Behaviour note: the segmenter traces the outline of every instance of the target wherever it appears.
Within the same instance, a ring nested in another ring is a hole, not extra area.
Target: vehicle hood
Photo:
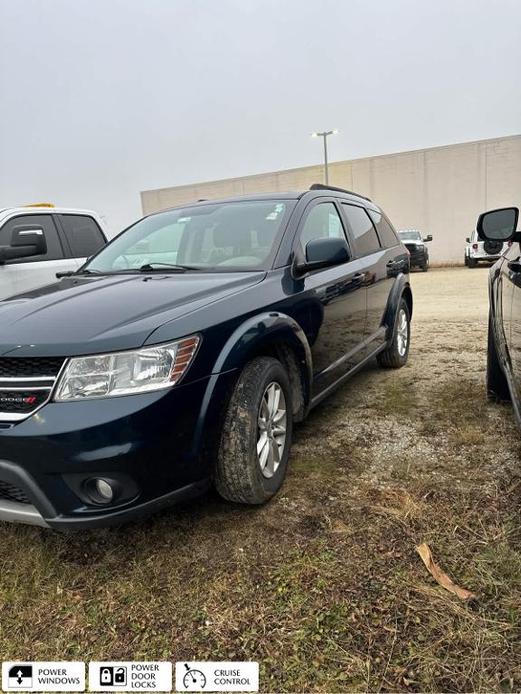
[[[164,323],[170,322],[190,312],[195,312],[259,282],[265,277],[264,271],[235,273],[117,275],[98,277],[76,277],[64,278],[59,282],[0,302],[0,355],[19,356],[66,356],[90,354],[136,348],[144,344],[148,336]]]

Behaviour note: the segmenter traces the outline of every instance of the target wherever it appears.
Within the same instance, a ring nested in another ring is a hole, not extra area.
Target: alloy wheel
[[[404,308],[401,308],[399,312],[398,318],[397,331],[397,348],[398,352],[401,357],[405,356],[407,350],[408,340],[408,324],[406,312]]]
[[[257,459],[263,476],[270,479],[276,472],[283,457],[286,441],[287,413],[285,395],[280,385],[275,381],[268,384],[261,400],[258,417]]]

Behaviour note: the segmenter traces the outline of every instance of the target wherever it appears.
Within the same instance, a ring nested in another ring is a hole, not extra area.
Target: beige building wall
[[[397,228],[418,228],[434,237],[431,247],[431,260],[435,262],[462,262],[466,237],[474,229],[478,214],[484,210],[513,204],[521,207],[521,135],[512,136],[332,163],[329,168],[330,184],[353,190],[369,197],[385,210]],[[301,168],[141,192],[142,207],[145,214],[198,200],[277,191],[299,191],[307,189],[312,183],[323,181],[323,167],[319,165]]]

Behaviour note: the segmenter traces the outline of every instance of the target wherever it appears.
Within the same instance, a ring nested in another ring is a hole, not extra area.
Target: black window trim
[[[68,258],[60,232],[60,228],[55,219],[55,214],[51,212],[43,212],[39,210],[38,212],[19,212],[5,219],[0,227],[3,227],[14,220],[25,217],[38,217],[42,216],[49,217],[55,228],[61,253],[61,257],[49,259],[37,256],[22,258],[16,258],[5,261],[4,265],[21,265],[30,264],[36,262],[53,262],[57,260],[63,260]]]
[[[386,249],[383,246],[379,235],[367,208],[363,205],[342,200],[340,203],[341,207],[346,205],[360,208],[364,211],[372,226],[376,236],[379,246],[380,247],[362,254],[356,252],[355,258],[363,258]],[[354,241],[354,248],[356,248],[356,238],[350,225],[348,215],[342,209],[342,213],[346,224]]]

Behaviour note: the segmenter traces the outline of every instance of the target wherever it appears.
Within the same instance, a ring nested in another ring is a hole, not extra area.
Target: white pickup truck
[[[9,296],[26,292],[55,281],[57,272],[76,271],[86,259],[95,253],[107,243],[107,238],[103,223],[94,211],[60,208],[47,205],[0,209],[0,301]]]

